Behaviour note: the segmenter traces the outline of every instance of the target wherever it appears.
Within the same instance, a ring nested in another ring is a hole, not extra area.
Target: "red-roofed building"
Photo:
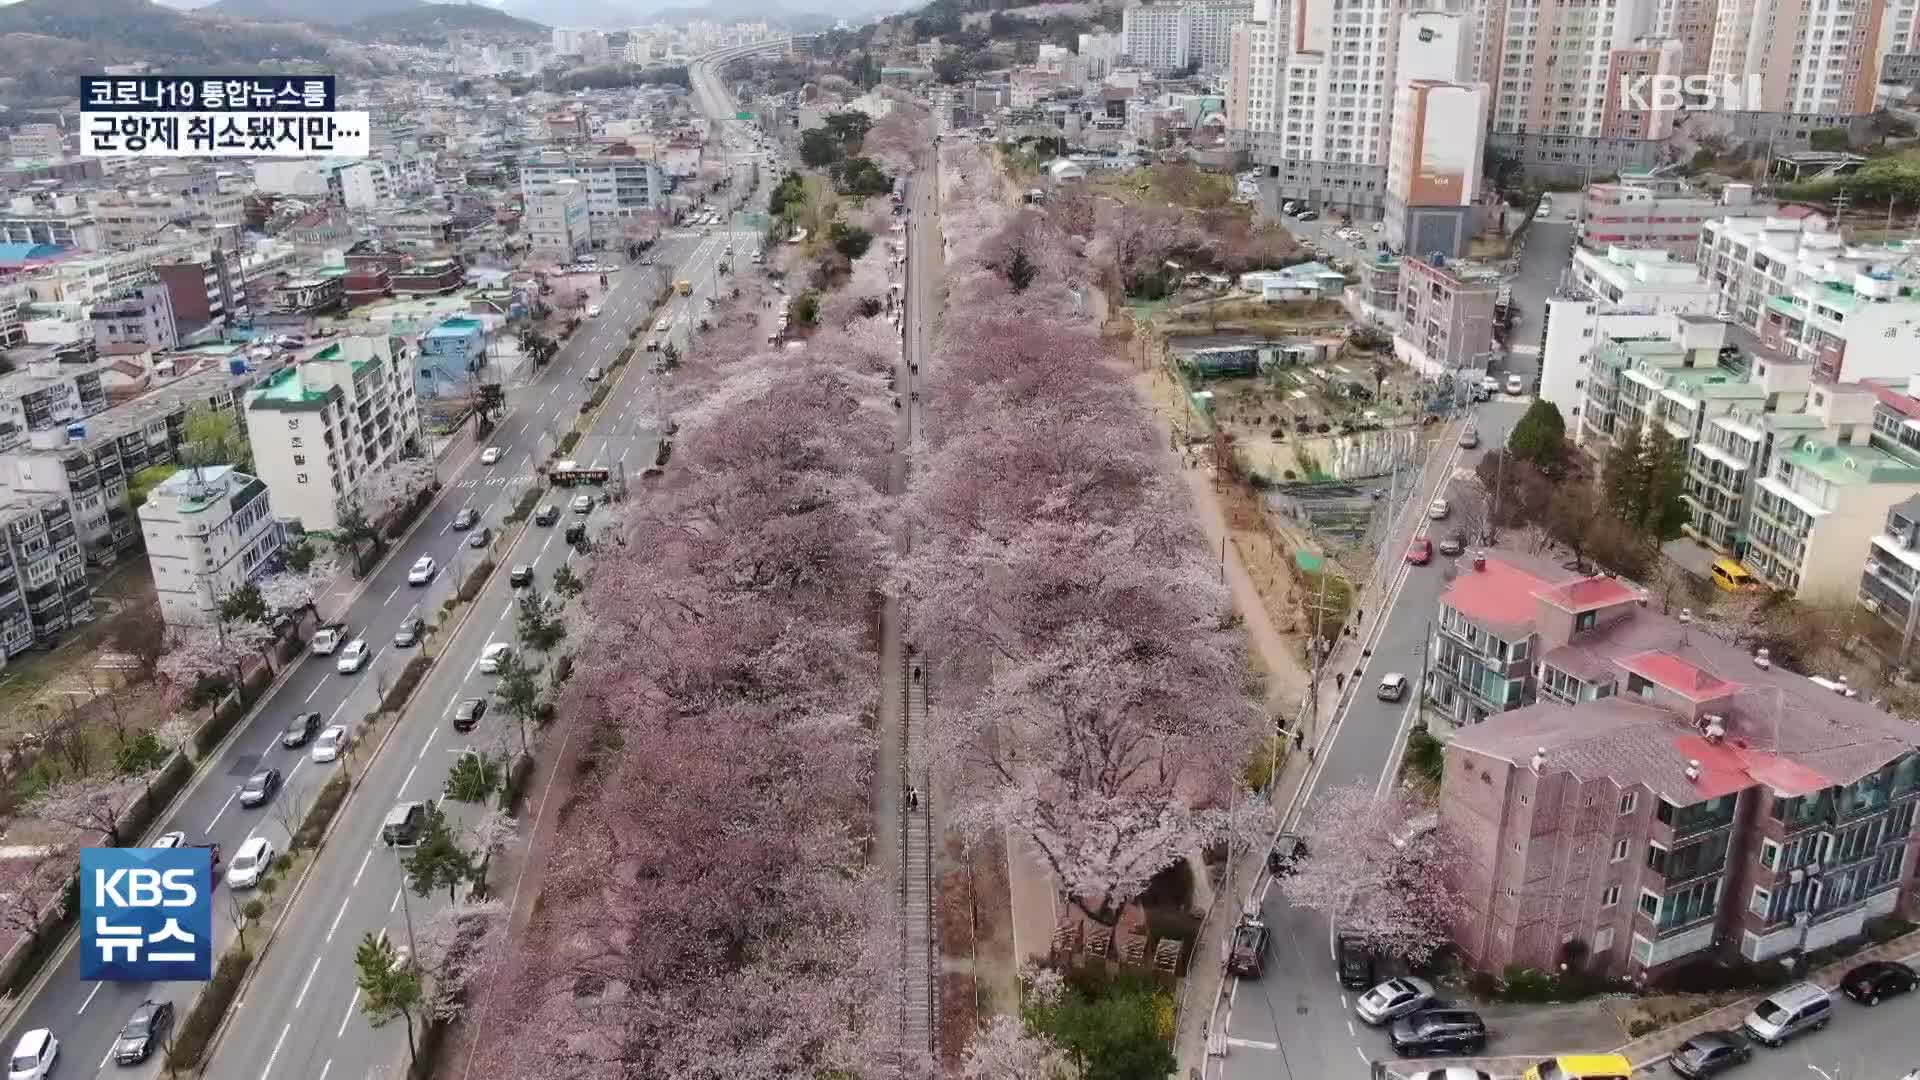
[[[1516,554],[1495,553],[1467,562],[1443,598],[1430,693],[1452,696],[1460,719],[1486,718],[1455,730],[1447,746],[1439,816],[1466,851],[1457,882],[1466,903],[1453,942],[1464,960],[1482,971],[1501,971],[1512,965],[1550,970],[1581,955],[1590,971],[1650,979],[1712,956],[1768,961],[1858,937],[1876,918],[1916,915],[1915,868],[1920,862],[1920,728],[1796,674],[1762,663],[1700,629],[1643,606],[1632,586],[1599,578],[1553,580],[1554,570]],[[1517,585],[1538,578],[1526,616]]]

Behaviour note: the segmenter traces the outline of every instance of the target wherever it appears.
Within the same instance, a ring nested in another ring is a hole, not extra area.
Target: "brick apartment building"
[[[1869,920],[1896,912],[1914,915],[1915,813],[1920,800],[1920,728],[1752,655],[1645,605],[1636,591],[1609,579],[1581,578],[1524,555],[1496,552],[1467,562],[1443,599],[1435,665],[1453,668],[1452,682],[1475,676],[1503,699],[1484,722],[1460,727],[1447,746],[1439,813],[1470,853],[1459,881],[1466,904],[1454,937],[1463,960],[1484,971],[1516,965],[1553,970],[1577,944],[1586,950],[1590,971],[1649,978],[1711,954],[1765,962],[1859,935]]]

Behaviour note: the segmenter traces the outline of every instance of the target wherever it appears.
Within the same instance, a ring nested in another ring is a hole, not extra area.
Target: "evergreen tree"
[[[1638,427],[1615,432],[1615,445],[1608,451],[1603,465],[1602,482],[1606,505],[1618,516],[1629,522],[1639,521],[1645,502],[1645,485],[1643,471],[1643,444]]]
[[[1565,462],[1566,448],[1566,425],[1556,405],[1543,399],[1536,399],[1510,432],[1506,444],[1507,451],[1516,459],[1530,462],[1548,476],[1557,476]]]

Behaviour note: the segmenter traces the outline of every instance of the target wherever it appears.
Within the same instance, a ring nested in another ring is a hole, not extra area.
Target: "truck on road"
[[[345,622],[336,622],[323,625],[314,634],[310,642],[310,652],[315,655],[326,656],[334,654],[350,636]]]
[[[675,286],[676,291],[679,295],[686,296],[691,294],[692,288],[691,281],[684,279],[676,281]]]

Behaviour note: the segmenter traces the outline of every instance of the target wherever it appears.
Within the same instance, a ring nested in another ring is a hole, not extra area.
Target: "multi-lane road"
[[[717,268],[728,245],[757,242],[732,219],[707,233],[668,232],[656,252],[657,266],[627,265],[613,274],[600,309],[526,385],[508,387],[508,411],[483,443],[504,451],[497,465],[480,464],[482,445],[468,446],[439,467],[443,488],[412,532],[364,579],[347,602],[326,609],[376,650],[359,675],[339,675],[330,657],[303,657],[201,771],[159,831],[182,830],[191,841],[218,841],[229,858],[252,835],[266,836],[284,852],[291,824],[340,764],[315,764],[306,748],[282,749],[277,737],[293,714],[316,710],[331,724],[358,725],[376,706],[380,691],[416,651],[392,644],[403,620],[433,614],[485,553],[501,568],[457,627],[445,628],[426,644],[437,662],[374,758],[357,758],[365,774],[286,912],[206,1070],[216,1077],[362,1077],[405,1056],[405,1035],[398,1025],[373,1032],[357,1011],[352,949],[365,932],[404,935],[400,866],[377,837],[381,821],[395,802],[436,798],[460,749],[502,746],[504,717],[492,709],[472,733],[455,735],[448,714],[459,699],[488,696],[493,679],[476,669],[486,645],[515,638],[514,599],[504,568],[531,564],[541,589],[572,550],[559,536],[571,513],[550,529],[530,525],[505,547],[503,519],[595,387],[583,379],[589,367],[607,368],[637,329],[665,317],[679,349],[690,349],[707,298],[731,286]],[[82,982],[75,948],[68,946],[11,1020],[4,1046],[31,1028],[48,1027],[62,1042],[62,1075],[147,1075],[159,1072],[159,1054],[142,1069],[118,1069],[108,1062],[115,1035],[143,999],[169,999],[184,1012],[195,986]],[[618,373],[607,401],[572,456],[585,465],[625,465],[630,478],[654,461],[659,417],[656,382],[643,351]],[[234,796],[245,777],[267,766],[280,769],[287,782],[268,806],[243,810]],[[476,509],[497,538],[489,554],[471,548],[452,520],[465,509]],[[226,886],[216,881],[216,949],[223,949],[233,936]],[[442,570],[429,586],[409,586],[407,568],[421,555],[433,556]],[[657,314],[651,307],[664,283],[685,279],[694,289]],[[433,910],[434,901],[413,902],[416,923]],[[572,491],[556,490],[549,500],[564,509]],[[257,950],[268,928],[247,931]]]
[[[1363,1080],[1369,1076],[1371,1059],[1391,1057],[1383,1034],[1351,1023],[1351,998],[1336,981],[1328,920],[1318,912],[1291,906],[1265,881],[1260,888],[1262,916],[1274,931],[1274,950],[1263,979],[1230,980],[1217,1024],[1225,1021],[1227,1055],[1210,1062],[1207,1076],[1227,1080]],[[1357,677],[1357,688],[1336,718],[1330,735],[1321,743],[1298,813],[1311,816],[1317,796],[1354,783],[1384,785],[1411,721],[1414,704],[1380,702],[1371,691],[1385,673],[1398,672],[1417,682],[1421,671],[1420,655],[1437,600],[1446,585],[1442,558],[1427,566],[1406,566],[1403,552],[1413,532],[1427,525],[1420,512],[1436,491],[1412,490],[1412,514],[1388,541],[1398,553],[1385,565],[1397,578],[1384,613],[1365,612],[1359,632],[1370,636],[1372,652]],[[1505,399],[1478,406],[1477,421],[1482,449],[1467,451],[1444,445],[1436,451],[1451,458],[1439,481],[1453,493],[1486,448],[1500,446],[1526,403]]]

